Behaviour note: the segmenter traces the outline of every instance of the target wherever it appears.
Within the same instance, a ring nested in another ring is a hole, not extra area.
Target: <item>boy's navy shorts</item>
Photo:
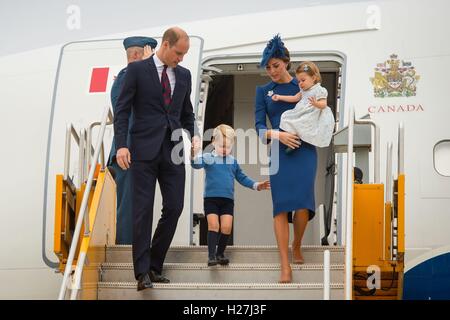
[[[222,197],[207,197],[205,198],[204,199],[204,207],[205,215],[211,214],[212,213],[216,214],[220,216],[224,214],[234,215],[234,200],[228,198]]]

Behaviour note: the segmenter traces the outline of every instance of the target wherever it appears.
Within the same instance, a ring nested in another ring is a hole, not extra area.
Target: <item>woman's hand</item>
[[[271,133],[271,137],[277,139],[282,143],[292,149],[295,149],[300,147],[301,143],[300,138],[295,134],[294,134],[287,132],[272,131]]]

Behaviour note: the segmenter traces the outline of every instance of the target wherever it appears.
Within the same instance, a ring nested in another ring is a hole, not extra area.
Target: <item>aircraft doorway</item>
[[[208,64],[223,71],[219,74],[210,75],[212,79],[209,84],[206,106],[204,113],[204,132],[222,123],[228,124],[236,130],[240,130],[246,132],[245,146],[235,144],[233,154],[238,160],[243,171],[250,177],[256,181],[267,180],[270,176],[261,174],[261,168],[269,162],[264,159],[255,163],[249,160],[252,154],[260,154],[257,149],[259,142],[255,131],[252,135],[249,131],[254,130],[254,107],[256,87],[267,83],[270,79],[263,69],[259,69],[257,63]],[[276,245],[273,229],[272,206],[270,191],[254,191],[243,187],[236,182],[235,189],[235,208],[232,238],[229,245]],[[317,211],[316,216],[309,224],[303,239],[303,245],[321,245],[320,219],[324,220],[322,226],[328,234],[331,221],[331,211],[333,207],[334,184],[335,180],[334,171],[335,157],[332,146],[325,148],[318,148],[318,164],[315,189],[316,208],[323,203],[325,207],[325,217],[321,217]],[[336,119],[336,107],[338,103],[338,88],[340,65],[332,61],[317,61],[323,79],[322,84],[328,91],[328,104],[332,109]],[[207,224],[203,223],[201,227],[200,244],[205,246]],[[291,70],[292,76],[300,61],[294,61]],[[208,140],[202,144],[205,149],[211,141]],[[238,156],[235,152],[241,152]],[[291,238],[293,230],[291,226]]]

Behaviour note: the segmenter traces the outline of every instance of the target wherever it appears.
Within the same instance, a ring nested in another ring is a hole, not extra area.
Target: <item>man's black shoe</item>
[[[229,259],[227,258],[222,254],[223,255],[217,255],[216,258],[217,262],[221,265],[228,265],[229,263]]]
[[[160,274],[159,274],[152,270],[150,270],[149,273],[150,278],[152,282],[161,283],[170,283],[170,281],[169,279],[165,277]]]
[[[137,291],[141,291],[148,288],[153,288],[153,286],[152,282],[148,273],[145,274],[138,277]]]

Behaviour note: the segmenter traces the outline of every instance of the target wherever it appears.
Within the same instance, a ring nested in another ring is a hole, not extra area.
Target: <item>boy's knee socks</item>
[[[219,233],[214,231],[208,231],[207,243],[208,245],[208,252],[209,258],[214,258],[215,256],[216,248],[218,240]]]
[[[230,235],[225,234],[221,233],[220,234],[217,249],[217,255],[223,255],[228,242]]]

